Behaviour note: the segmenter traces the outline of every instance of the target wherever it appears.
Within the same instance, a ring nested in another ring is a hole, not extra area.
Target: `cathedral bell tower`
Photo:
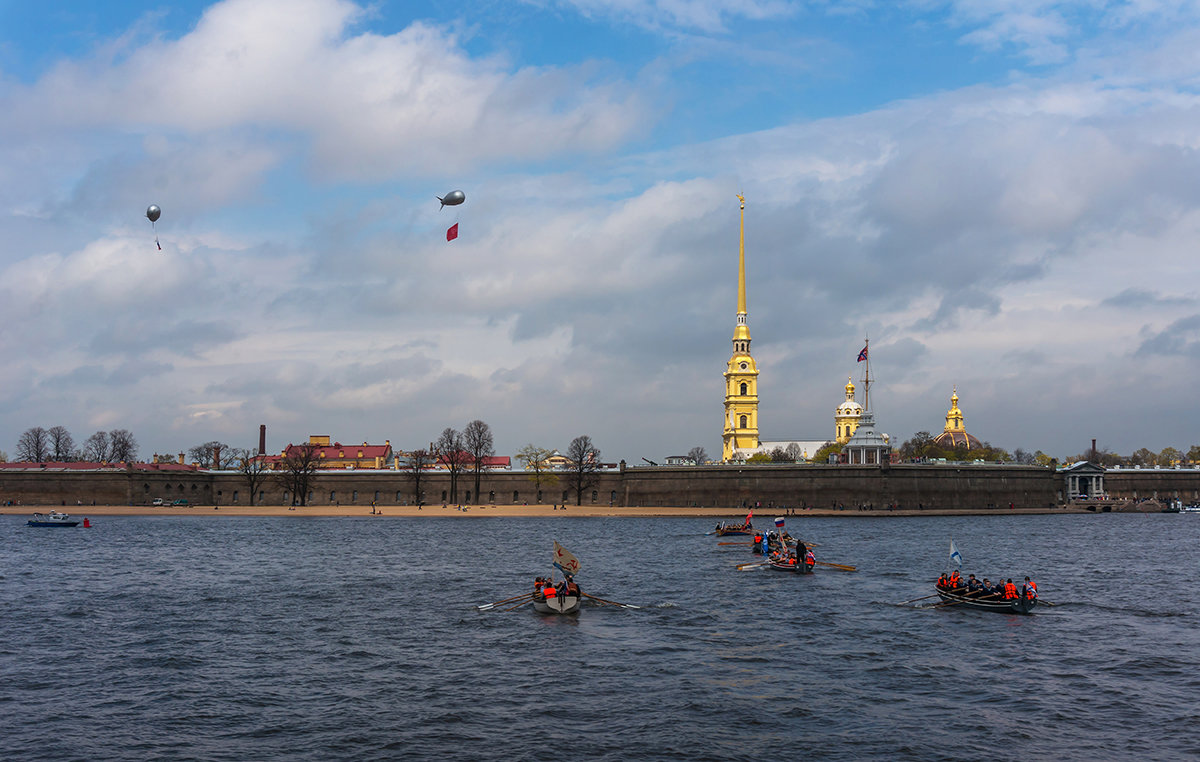
[[[758,370],[750,351],[751,339],[747,322],[744,232],[744,196],[738,195],[740,207],[738,291],[736,322],[733,337],[733,350],[725,372],[725,420],[723,439],[722,462],[731,462],[739,450],[759,447],[757,408],[758,404],[757,385]]]

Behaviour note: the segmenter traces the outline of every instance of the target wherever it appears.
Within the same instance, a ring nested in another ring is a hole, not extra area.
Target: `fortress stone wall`
[[[727,507],[735,511],[751,505],[801,508],[860,507],[917,509],[1048,508],[1061,501],[1062,482],[1051,468],[965,464],[855,466],[788,465],[623,468],[599,472],[597,485],[583,494],[586,505]],[[191,504],[250,504],[246,478],[231,472],[151,473],[116,469],[56,472],[52,469],[0,470],[0,501],[32,505],[120,504],[145,506],[157,497],[169,502],[184,498]],[[321,471],[314,484],[312,504],[398,505],[414,503],[412,483],[403,471]],[[557,485],[543,484],[540,497],[530,474],[519,472],[487,472],[482,475],[479,495],[473,494],[473,475],[459,475],[459,503],[468,504],[576,503],[561,472]],[[1148,477],[1144,471],[1138,482],[1122,475],[1109,483],[1109,490],[1200,490],[1195,473],[1177,472]],[[424,503],[439,504],[449,499],[449,476],[444,472],[427,472],[423,477]],[[284,491],[270,476],[260,486],[262,504],[283,504]]]

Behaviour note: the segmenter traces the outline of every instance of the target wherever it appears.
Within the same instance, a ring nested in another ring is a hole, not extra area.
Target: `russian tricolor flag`
[[[776,517],[774,520],[775,525],[778,529],[784,527],[785,522],[784,518],[780,517]]]

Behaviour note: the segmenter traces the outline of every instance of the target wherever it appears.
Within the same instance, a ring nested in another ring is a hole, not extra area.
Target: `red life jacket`
[[[1017,599],[1019,596],[1015,584],[1010,582],[1005,584],[1004,591],[1004,599]]]
[[[1031,600],[1035,600],[1037,597],[1037,588],[1036,583],[1031,581],[1025,584],[1025,593],[1026,597]]]

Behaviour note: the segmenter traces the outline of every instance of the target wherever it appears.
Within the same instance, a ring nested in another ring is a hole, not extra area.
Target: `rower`
[[[951,574],[948,580],[948,584],[951,589],[957,589],[962,586],[961,576],[957,570],[954,570]]]
[[[1024,579],[1024,584],[1022,592],[1022,596],[1030,600],[1037,600],[1037,587],[1035,583],[1031,581],[1030,577],[1026,576]]]
[[[967,584],[968,592],[980,591],[982,589],[982,585],[976,578],[974,574],[969,574]]]
[[[1004,593],[1003,597],[1007,600],[1013,600],[1019,597],[1017,589],[1011,578],[1009,578],[1004,586]]]

